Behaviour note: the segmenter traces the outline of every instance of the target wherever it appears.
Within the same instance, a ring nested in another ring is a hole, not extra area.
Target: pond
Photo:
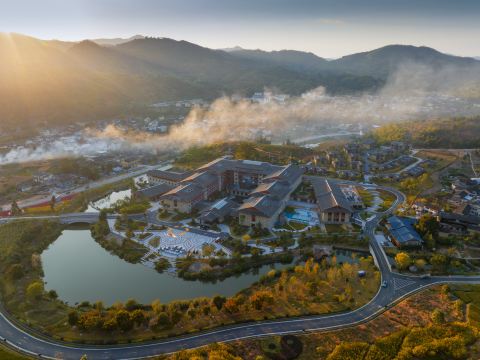
[[[100,199],[90,203],[85,211],[86,212],[99,212],[100,210],[108,208],[114,205],[117,201],[121,200],[125,200],[131,196],[131,188],[126,190],[118,191],[113,192],[106,196]]]
[[[68,229],[63,231],[62,235],[46,250],[41,255],[44,272],[45,287],[47,291],[54,290],[58,293],[60,299],[67,302],[71,305],[84,301],[94,302],[101,299],[108,306],[117,301],[124,302],[131,298],[145,304],[157,299],[165,303],[175,300],[188,299],[199,297],[210,297],[216,295],[232,296],[241,290],[248,287],[273,268],[269,264],[262,267],[253,272],[245,273],[237,277],[232,277],[216,283],[203,283],[199,281],[187,281],[167,273],[161,274],[141,264],[131,264],[106,251],[92,238],[90,230],[82,229]],[[279,264],[276,268],[286,267]]]

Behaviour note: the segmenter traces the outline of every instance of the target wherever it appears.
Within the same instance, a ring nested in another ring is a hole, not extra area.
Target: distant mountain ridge
[[[238,47],[226,49],[229,53],[235,56],[247,59],[254,59],[276,64],[297,70],[306,71],[336,73],[346,73],[361,76],[370,76],[385,79],[403,64],[412,63],[435,67],[450,66],[478,66],[480,63],[478,59],[467,57],[462,57],[444,54],[432,48],[422,46],[418,47],[409,45],[388,45],[377,49],[345,56],[337,59],[328,60],[312,53],[299,51],[286,50],[269,52],[261,50],[248,50]]]
[[[112,46],[118,45],[134,40],[140,39],[144,39],[146,37],[142,35],[135,35],[128,38],[109,38],[91,39],[91,40],[99,45]]]
[[[389,76],[402,64],[412,62],[434,67],[450,66],[479,68],[480,60],[443,54],[431,48],[399,45],[393,45],[328,61],[312,53],[290,50],[268,52],[260,50],[247,50],[239,48],[220,50],[210,49],[185,41],[179,41],[166,38],[149,38],[138,35],[128,39],[100,39],[77,42],[48,41],[18,34],[0,34],[0,58],[2,62],[0,69],[0,125],[11,124],[16,127],[23,122],[67,122],[82,119],[96,119],[123,114],[131,109],[140,108],[161,100],[172,100],[196,97],[213,99],[224,94],[242,94],[248,96],[267,87],[293,96],[323,85],[329,93],[349,93],[373,91],[381,87]]]

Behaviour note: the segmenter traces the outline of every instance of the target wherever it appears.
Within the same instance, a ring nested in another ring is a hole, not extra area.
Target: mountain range
[[[248,50],[237,48],[219,50],[206,48],[186,41],[178,41],[166,38],[149,38],[138,35],[128,39],[97,39],[78,42],[46,41],[23,35],[0,33],[0,111],[1,125],[17,126],[25,122],[66,122],[80,120],[90,120],[109,117],[147,106],[153,102],[198,97],[206,99],[213,99],[223,94],[240,94],[249,96],[254,92],[269,88],[293,95],[297,95],[319,86],[325,86],[329,93],[352,93],[373,91],[381,87],[400,65],[407,63],[417,63],[434,68],[453,66],[463,68],[480,66],[479,60],[443,54],[431,48],[399,45],[386,46],[372,51],[354,54],[333,60],[324,59],[312,53],[289,50],[276,51]]]

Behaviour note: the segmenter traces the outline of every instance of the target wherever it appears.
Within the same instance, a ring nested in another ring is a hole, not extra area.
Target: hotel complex
[[[202,166],[193,172],[178,172],[154,170],[148,173],[149,183],[154,186],[140,191],[144,196],[158,200],[166,209],[183,213],[198,212],[197,219],[204,223],[222,222],[226,217],[236,217],[240,225],[247,226],[259,226],[263,228],[273,228],[290,200],[292,194],[302,182],[304,170],[299,166],[292,164],[281,166],[275,165],[265,162],[246,160],[236,160],[229,157],[222,157]],[[353,206],[338,185],[325,179],[308,177],[307,181],[311,183],[314,189],[319,217],[323,223],[349,223],[353,210]]]

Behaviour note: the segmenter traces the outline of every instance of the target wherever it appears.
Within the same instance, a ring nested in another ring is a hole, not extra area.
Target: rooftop
[[[248,213],[265,217],[269,218],[273,216],[277,212],[281,206],[281,202],[268,195],[258,197],[253,197],[246,200],[239,208],[239,212]]]
[[[186,183],[188,184],[181,185],[176,187],[172,190],[168,192],[163,196],[173,198],[178,198],[182,200],[183,201],[190,201],[196,198],[202,194],[203,193],[203,189],[198,185],[194,183]]]
[[[352,211],[350,202],[346,199],[345,195],[341,189],[335,183],[331,182],[324,178],[310,178],[314,191],[320,211],[324,211],[336,207],[340,207],[347,210],[351,212]]]
[[[392,236],[400,243],[406,243],[414,241],[414,242],[423,243],[422,239],[418,233],[413,227],[415,220],[403,217],[392,216],[387,219],[388,227]]]

